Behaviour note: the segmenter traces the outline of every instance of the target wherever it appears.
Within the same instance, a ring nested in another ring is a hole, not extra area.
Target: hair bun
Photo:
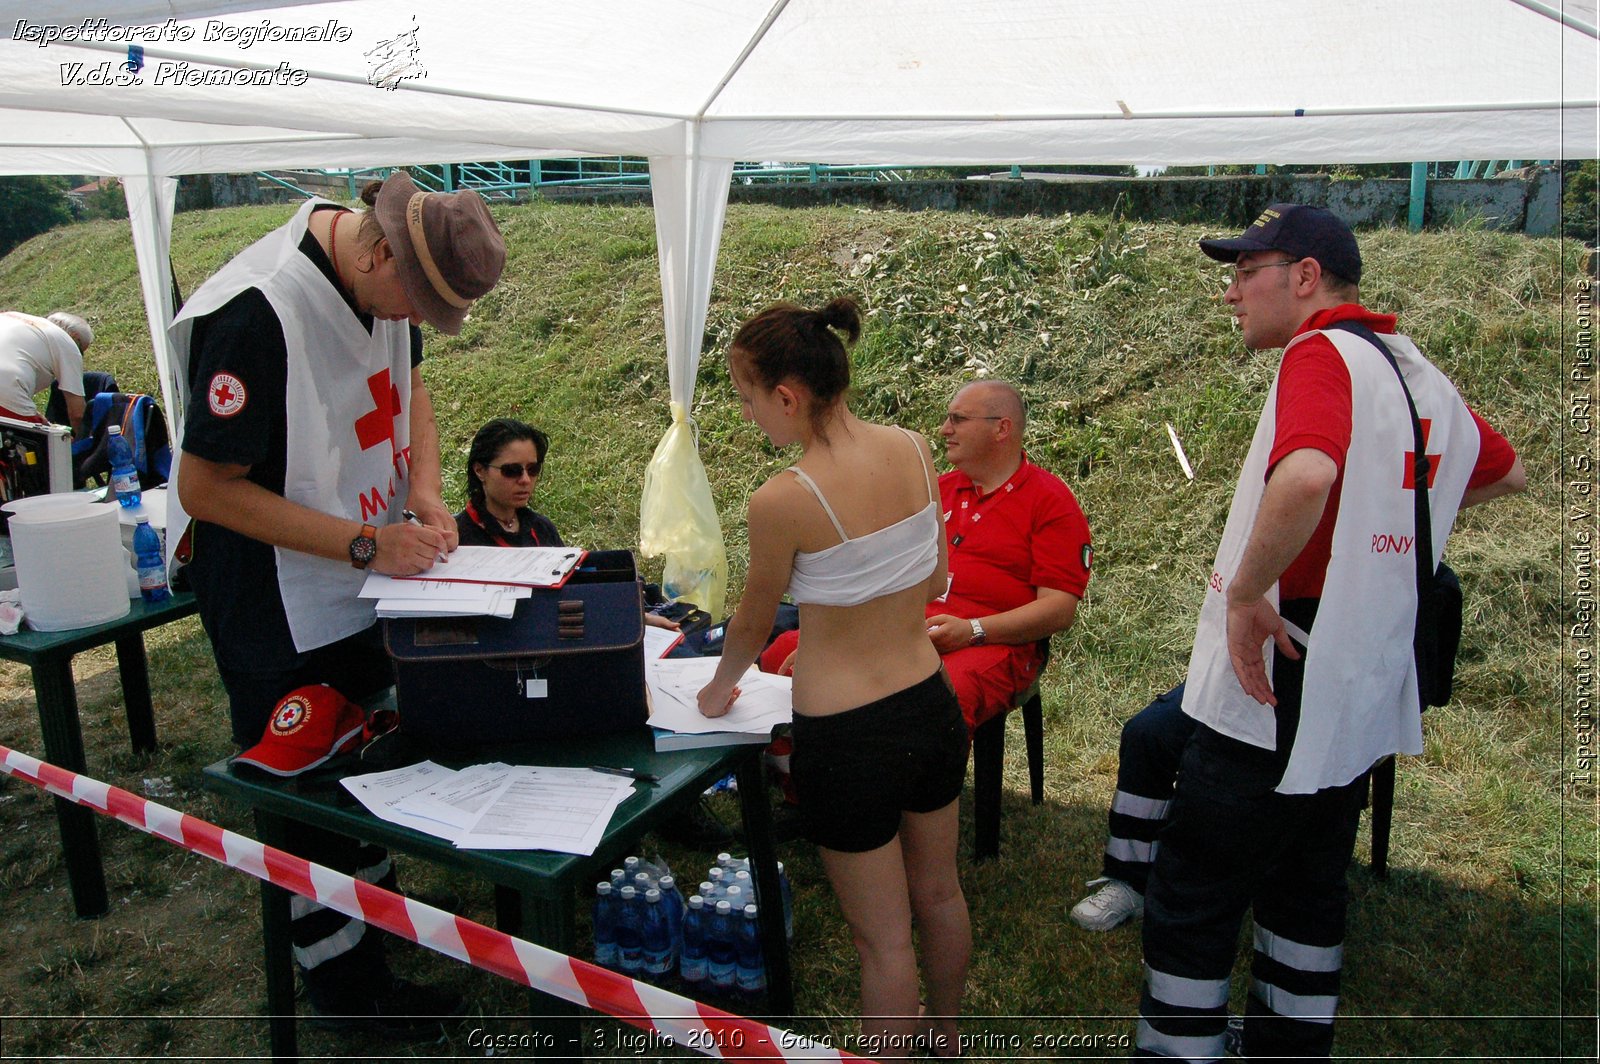
[[[375,206],[380,191],[383,185],[383,180],[371,180],[362,189],[360,196],[361,199],[368,207]]]
[[[861,320],[859,308],[855,300],[847,296],[841,296],[833,299],[817,313],[825,324],[845,334],[849,344],[855,343],[859,337],[861,329]]]

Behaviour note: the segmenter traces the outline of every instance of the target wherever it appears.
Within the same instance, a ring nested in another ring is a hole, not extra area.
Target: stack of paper
[[[655,743],[658,750],[769,742],[773,728],[792,721],[792,678],[749,669],[737,683],[742,692],[727,714],[711,719],[700,714],[696,695],[715,674],[719,659],[703,657],[646,661],[646,683],[651,702],[650,726],[657,729]]]
[[[390,577],[369,571],[359,597],[374,600],[378,617],[457,616],[489,616],[510,619],[518,599],[530,596],[534,587],[558,587],[565,581],[587,552],[577,548],[511,548],[467,546],[458,549],[423,573],[408,577]]]
[[[407,768],[344,778],[341,782],[375,817],[452,841],[458,848],[491,849],[538,849],[585,855],[594,853],[616,808],[633,793],[634,782],[588,769],[482,764],[455,771],[428,761]]]

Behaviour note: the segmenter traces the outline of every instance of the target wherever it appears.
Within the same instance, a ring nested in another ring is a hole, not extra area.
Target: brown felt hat
[[[376,218],[396,257],[402,282],[412,304],[427,322],[446,335],[458,334],[472,302],[495,287],[505,263],[504,241],[481,196],[475,192],[436,193],[419,190],[409,174],[398,170],[384,181],[375,205]]]

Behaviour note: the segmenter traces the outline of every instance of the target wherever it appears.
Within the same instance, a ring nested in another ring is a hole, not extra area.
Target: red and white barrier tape
[[[591,1008],[710,1056],[728,1060],[842,1061],[863,1059],[794,1033],[720,1010],[405,897],[310,862],[86,776],[79,775],[0,745],[0,771],[194,852],[451,957],[574,1004]]]

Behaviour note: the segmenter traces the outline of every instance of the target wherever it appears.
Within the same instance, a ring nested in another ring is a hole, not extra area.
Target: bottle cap
[[[705,900],[700,894],[694,894],[689,897],[688,902],[689,907],[697,910],[703,908]]]
[[[144,525],[149,523],[149,519],[148,515],[140,515],[136,517],[136,525]]]
[[[727,915],[731,913],[732,907],[730,902],[726,900],[721,900],[716,903],[716,910],[719,915]]]
[[[626,900],[630,900],[634,898],[637,892],[633,886],[626,886],[621,889],[620,895]]]
[[[601,881],[596,884],[596,893],[600,895],[605,895],[611,893],[612,889],[612,884],[608,881]]]
[[[726,888],[725,892],[730,901],[739,902],[743,893],[742,888],[737,885],[733,885]]]
[[[758,906],[753,903],[745,905],[743,909],[746,919],[755,919],[758,915]]]
[[[659,886],[663,892],[670,890],[675,889],[675,878],[669,875],[660,877]]]
[[[650,903],[659,903],[661,899],[660,889],[652,888],[645,892],[646,901]]]
[[[123,434],[119,425],[113,424],[107,427],[107,431],[108,435],[115,435],[119,436]]]
[[[728,866],[732,859],[732,855],[727,852],[717,853],[716,862],[718,867],[724,867]]]

